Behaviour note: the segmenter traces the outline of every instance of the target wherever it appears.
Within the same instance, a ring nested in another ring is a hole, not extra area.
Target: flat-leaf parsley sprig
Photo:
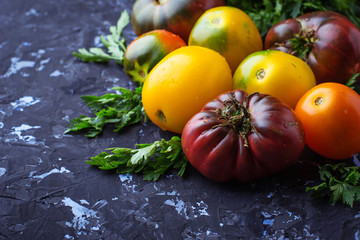
[[[360,185],[359,187],[360,174],[359,172],[360,168],[356,166],[348,166],[344,163],[340,163],[338,164],[326,164],[319,167],[320,178],[323,182],[316,186],[306,188],[306,191],[312,191],[312,196],[314,197],[329,196],[332,204],[335,204],[340,201],[344,204],[348,205],[353,208],[354,201],[360,201]]]
[[[114,87],[113,90],[118,90],[122,94],[108,93],[100,97],[96,96],[86,95],[81,97],[90,109],[95,113],[95,117],[89,117],[81,114],[80,117],[70,120],[70,124],[64,133],[77,132],[84,132],[86,137],[94,137],[102,132],[106,124],[114,124],[116,133],[125,127],[139,122],[147,120],[146,114],[143,107],[141,99],[141,87],[136,88],[135,91],[120,87]]]
[[[111,34],[106,36],[101,35],[100,38],[102,43],[107,50],[108,54],[101,48],[97,47],[93,47],[88,50],[84,48],[80,48],[77,52],[73,52],[73,55],[85,62],[107,62],[110,60],[115,60],[118,64],[122,65],[125,51],[126,49],[126,40],[122,32],[125,27],[129,24],[130,18],[128,13],[125,9],[121,14],[121,15],[117,22],[116,26],[110,26],[109,30]]]
[[[144,176],[144,180],[152,181],[157,181],[169,168],[179,169],[178,173],[179,177],[183,175],[188,161],[183,153],[181,146],[181,138],[174,136],[168,141],[162,139],[153,143],[139,144],[136,145],[136,149],[128,148],[112,148],[106,149],[112,152],[103,152],[87,161],[88,164],[95,166],[103,170],[114,170],[119,174],[127,174],[142,173]]]

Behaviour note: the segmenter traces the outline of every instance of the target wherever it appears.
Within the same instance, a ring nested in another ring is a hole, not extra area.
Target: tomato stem
[[[156,116],[161,122],[166,123],[166,117],[162,111],[160,110],[158,110],[155,114]]]
[[[305,61],[312,50],[314,42],[315,42],[319,39],[314,39],[315,30],[312,29],[310,30],[307,29],[304,22],[301,20],[297,20],[300,25],[300,31],[298,34],[294,34],[294,38],[290,39],[291,49],[290,53]]]
[[[322,97],[317,97],[314,101],[315,105],[318,106],[324,103],[324,98]]]
[[[252,123],[251,116],[247,108],[248,97],[243,104],[236,99],[232,97],[231,101],[227,101],[223,102],[224,106],[222,109],[216,109],[217,115],[218,113],[220,119],[224,120],[224,123],[214,126],[215,127],[222,126],[226,126],[231,128],[239,134],[244,141],[244,146],[248,148],[248,141],[246,137],[247,134],[252,131],[257,132],[255,128]]]
[[[155,4],[162,5],[166,4],[168,1],[169,0],[154,0]]]

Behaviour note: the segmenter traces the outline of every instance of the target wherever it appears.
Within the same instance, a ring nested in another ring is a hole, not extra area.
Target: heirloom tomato
[[[249,16],[241,10],[237,8],[228,6],[222,6],[208,10],[198,19],[193,28],[189,37],[188,45],[195,45],[210,48],[218,52],[225,57],[228,62],[233,73],[244,58],[251,53],[262,50],[263,46],[261,36],[256,26]]]
[[[330,82],[317,85],[306,93],[299,101],[296,107],[295,111],[303,124],[305,133],[305,142],[313,151],[329,159],[342,160],[351,157],[360,151],[360,95],[347,86],[337,83]]]
[[[222,94],[205,105],[202,110],[190,119],[184,128],[182,135],[182,147],[185,155],[194,167],[207,178],[221,182],[236,179],[245,182],[274,173],[296,162],[304,147],[304,134],[302,125],[292,109],[281,101],[267,94],[254,93],[250,95],[241,90],[235,90]]]
[[[295,108],[297,102],[303,94],[313,87],[316,83],[314,75],[310,67],[305,62],[298,58],[289,54],[274,50],[266,50],[253,53],[246,57],[241,63],[237,69],[233,77],[233,85],[234,89],[241,89],[245,91],[249,94],[255,92],[265,93],[274,96],[288,104],[290,107]]]
[[[174,50],[180,47],[186,46],[186,43],[178,36],[172,33],[165,30],[153,30],[142,35],[135,39],[131,43],[127,48],[124,55],[124,61],[123,65],[126,73],[133,81],[139,83],[143,83],[151,69],[164,57],[169,53]]]
[[[268,32],[265,39],[265,49],[274,49],[290,53],[299,57],[306,61],[313,71],[315,75],[317,83],[328,82],[337,82],[345,84],[354,74],[360,72],[360,30],[350,21],[345,16],[334,12],[327,11],[323,12],[313,12],[302,15],[294,19],[288,19],[280,22],[273,26]]]
[[[194,24],[201,14],[210,8],[225,5],[224,0],[148,0],[136,0],[132,8],[131,20],[134,31],[138,36],[146,32],[156,29],[164,29],[174,33],[182,38],[186,41]]]
[[[232,78],[231,71],[225,59],[219,53],[207,48],[196,46],[187,46],[175,50],[162,59],[152,70],[149,74],[144,83],[142,93],[142,98],[144,109],[150,120],[162,129],[171,131],[177,133],[181,133],[183,128],[186,123],[195,113],[199,112],[205,103],[214,98],[221,93],[228,91],[232,89]]]

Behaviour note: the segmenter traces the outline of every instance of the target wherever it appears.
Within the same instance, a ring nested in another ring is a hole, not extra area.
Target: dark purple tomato
[[[134,31],[138,36],[146,32],[156,29],[165,29],[181,37],[186,42],[193,26],[198,18],[207,10],[214,7],[225,5],[225,0],[136,0],[132,9],[131,20]]]
[[[288,19],[280,22],[272,27],[268,32],[266,36],[264,45],[266,49],[274,49],[293,54],[303,59],[312,69],[318,83],[327,82],[336,82],[345,84],[354,74],[360,72],[360,31],[354,24],[341,14],[329,11],[320,11],[305,14],[293,19]]]
[[[248,95],[243,90],[236,90],[222,94],[206,104],[201,111],[189,120],[182,132],[182,147],[185,154],[192,166],[209,179],[221,182],[235,179],[244,182],[263,177],[276,172],[296,162],[304,147],[304,133],[302,125],[292,109],[279,100],[269,95],[256,93]]]
[[[146,78],[148,74],[157,63],[162,59],[169,53],[176,49],[187,45],[179,36],[165,30],[154,30],[144,34],[133,40],[127,48],[124,55],[124,60],[123,64],[126,74],[135,82],[142,84]]]

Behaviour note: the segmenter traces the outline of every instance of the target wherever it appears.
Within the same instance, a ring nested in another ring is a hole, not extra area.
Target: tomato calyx
[[[139,62],[138,61],[134,61],[134,69],[132,70],[128,70],[127,73],[135,83],[137,83],[141,86],[144,82],[150,70],[150,65],[149,63],[139,64]]]
[[[218,115],[218,119],[223,121],[223,123],[214,126],[213,128],[222,127],[228,127],[232,129],[243,139],[245,147],[249,147],[247,138],[246,137],[249,132],[253,131],[257,133],[256,129],[252,123],[251,119],[251,115],[246,106],[248,102],[249,97],[254,94],[250,94],[245,100],[243,104],[236,99],[231,97],[231,101],[224,101],[223,103],[224,107],[222,109],[218,109],[214,110]]]
[[[299,58],[304,60],[305,61],[312,50],[313,46],[314,43],[320,39],[318,39],[314,38],[315,33],[315,29],[307,29],[304,21],[299,19],[297,19],[297,21],[300,26],[300,31],[298,34],[294,34],[294,38],[290,39],[290,44],[292,45],[291,50],[291,54],[295,55]]]
[[[300,29],[299,33],[293,35],[295,36],[289,40],[285,42],[279,43],[274,43],[274,49],[284,50],[289,53],[305,61],[308,57],[313,48],[314,43],[320,39],[314,37],[315,33],[315,29],[307,29],[304,21],[300,19],[296,19],[299,25],[300,25]]]

